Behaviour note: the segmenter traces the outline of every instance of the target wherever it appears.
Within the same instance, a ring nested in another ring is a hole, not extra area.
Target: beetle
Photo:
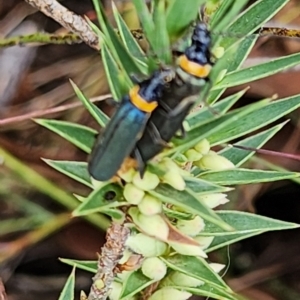
[[[184,53],[178,58],[175,78],[163,92],[162,96],[159,101],[158,106],[153,112],[147,123],[146,128],[141,138],[139,139],[132,155],[137,160],[139,168],[141,174],[143,174],[145,167],[145,163],[159,153],[167,144],[179,129],[184,133],[182,124],[189,111],[195,103],[197,96],[207,80],[212,66],[210,47],[211,47],[211,38],[210,33],[207,27],[204,23],[200,22],[195,25],[191,39],[191,45],[185,49]]]
[[[103,134],[99,135],[93,147],[88,164],[88,170],[91,176],[97,180],[102,181],[106,181],[113,177],[121,166],[125,158],[128,157],[133,150],[137,141],[142,135],[148,119],[150,115],[158,105],[158,100],[161,96],[163,88],[175,77],[175,71],[171,68],[165,68],[161,70],[155,71],[151,77],[141,82],[130,89],[129,94],[125,95],[122,99],[119,107],[104,130]]]

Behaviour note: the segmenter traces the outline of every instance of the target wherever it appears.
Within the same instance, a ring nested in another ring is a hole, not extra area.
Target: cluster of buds
[[[179,272],[167,272],[167,267],[161,257],[166,257],[175,253],[206,258],[205,249],[213,242],[213,237],[200,235],[205,226],[203,219],[196,215],[182,219],[173,217],[171,222],[164,213],[164,207],[162,201],[156,197],[155,189],[161,183],[166,183],[180,191],[185,189],[185,182],[183,178],[186,172],[181,169],[174,161],[165,157],[159,164],[162,176],[146,171],[142,179],[139,173],[132,168],[125,173],[119,174],[125,182],[123,196],[130,206],[127,212],[138,231],[133,230],[131,236],[127,239],[126,246],[131,255],[138,255],[142,258],[138,265],[142,273],[152,281],[160,281],[159,289],[148,299],[154,300],[169,299],[188,299],[192,295],[185,291],[179,291],[171,286],[177,285],[192,287],[201,286],[203,282]],[[193,164],[204,169],[220,170],[234,167],[232,163],[225,158],[210,150],[210,145],[207,140],[203,140],[184,154],[187,160],[193,162]],[[198,201],[210,208],[213,208],[228,201],[225,194],[217,193],[208,195],[197,196]],[[133,270],[126,270],[118,275],[119,281],[113,283],[110,299],[118,299],[122,290],[122,284]],[[212,264],[211,266],[216,272],[221,270],[222,265]],[[180,212],[181,208],[172,206],[174,210]]]
[[[109,296],[111,300],[119,300],[122,292],[123,286],[121,282],[125,282],[130,275],[133,271],[140,267],[142,273],[146,276],[152,281],[159,281],[165,278],[167,271],[167,267],[163,261],[158,257],[166,255],[169,253],[168,244],[158,240],[142,233],[138,233],[130,235],[126,242],[127,249],[124,254],[123,258],[121,259],[120,263],[124,262],[126,263],[130,260],[130,256],[139,256],[143,258],[138,264],[137,268],[133,268],[132,270],[126,270],[118,274],[118,280],[116,280],[112,283],[110,295]],[[127,299],[135,299],[134,297]]]
[[[189,288],[198,287],[204,284],[204,282],[200,280],[174,270],[173,272],[169,273],[160,284],[159,289],[154,293],[150,296],[149,300],[165,300],[169,299],[176,300],[185,300],[191,297],[192,295],[191,293],[181,290],[175,289],[174,286],[181,286]],[[210,266],[214,272],[219,273],[223,269],[225,265],[221,264],[211,263]]]
[[[132,205],[136,205],[141,213],[146,216],[153,216],[162,213],[162,204],[160,200],[151,195],[151,191],[153,191],[161,182],[166,183],[178,190],[184,190],[185,186],[185,182],[182,176],[182,170],[178,166],[178,165],[168,158],[164,158],[160,163],[160,166],[163,171],[163,175],[159,177],[155,174],[148,171],[146,171],[142,179],[140,174],[132,168],[125,173],[120,174],[120,177],[126,182],[123,193],[126,201]]]
[[[208,140],[204,139],[190,149],[185,152],[185,157],[186,157],[188,161],[192,162],[193,164],[201,169],[219,171],[234,168],[234,164],[230,161],[224,157],[218,154],[214,151],[210,150],[210,145]]]

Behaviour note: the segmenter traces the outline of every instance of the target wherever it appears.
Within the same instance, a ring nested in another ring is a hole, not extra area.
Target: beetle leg
[[[184,112],[188,110],[192,107],[194,103],[197,98],[197,96],[192,96],[186,98],[181,102],[172,110],[168,113],[167,117],[170,118],[174,118]],[[176,135],[176,137],[183,138],[185,137],[186,133],[185,128],[184,130],[183,124],[181,124],[179,129],[180,133]]]
[[[183,125],[182,123],[179,129],[180,133],[175,135],[177,137],[182,139],[185,138],[186,134],[186,132],[183,126]]]
[[[141,179],[143,178],[145,172],[146,166],[146,164],[142,157],[138,148],[135,148],[134,151],[134,156],[137,161],[138,165],[138,169]]]
[[[198,97],[198,95],[196,96],[191,96],[186,98],[181,102],[173,109],[168,113],[168,117],[170,118],[175,117],[180,114],[187,109],[192,107],[193,103],[194,104]]]
[[[149,128],[147,125],[147,129],[150,135],[152,140],[155,144],[160,145],[164,147],[170,147],[168,143],[162,139],[159,131],[155,125],[151,122],[149,122]]]
[[[161,106],[166,113],[172,112],[171,111],[171,109],[165,102],[161,101],[159,102],[159,106]]]

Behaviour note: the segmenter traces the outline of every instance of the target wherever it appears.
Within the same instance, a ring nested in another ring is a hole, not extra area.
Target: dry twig
[[[55,0],[24,0],[28,3],[56,21],[62,25],[62,26],[76,34],[78,34],[81,39],[88,45],[96,50],[100,50],[99,39],[98,37],[88,24],[86,20],[82,17],[69,10],[63,6]]]
[[[38,110],[27,113],[20,115],[7,118],[0,119],[0,125],[4,126],[10,124],[19,123],[23,121],[35,118],[38,118],[43,116],[60,112],[83,106],[82,105],[82,103],[78,101],[79,102],[74,102],[67,104],[51,108],[40,110]],[[96,97],[89,99],[92,103],[109,99],[113,98],[111,94],[107,94],[105,95]]]
[[[107,231],[106,237],[106,241],[105,245],[101,248],[101,253],[98,260],[98,269],[96,274],[93,278],[93,284],[91,288],[88,300],[104,300],[107,298],[111,288],[112,283],[116,274],[116,267],[123,255],[125,248],[125,243],[130,233],[129,229],[122,224],[113,223]]]

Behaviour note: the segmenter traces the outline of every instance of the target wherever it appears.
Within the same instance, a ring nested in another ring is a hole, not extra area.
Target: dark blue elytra
[[[88,170],[91,176],[97,180],[102,181],[108,180],[115,175],[126,157],[128,157],[133,150],[137,141],[143,133],[147,121],[149,117],[150,113],[142,110],[136,107],[129,95],[125,95],[122,100],[119,107],[104,130],[103,134],[99,135],[95,143],[90,156],[88,164]],[[175,75],[173,69],[166,69],[161,71],[156,71],[150,78],[139,83],[139,88],[138,93],[144,102],[149,103],[155,102],[161,97],[162,91],[166,83],[173,79]]]
[[[209,78],[198,78],[183,70],[178,65],[175,79],[170,84],[168,88],[164,89],[162,97],[159,102],[159,106],[154,111],[148,121],[143,135],[139,141],[132,156],[137,159],[141,173],[144,173],[145,163],[159,153],[171,139],[179,129],[183,129],[182,124],[186,116],[195,102],[195,96],[199,93],[205,82]],[[191,39],[191,45],[185,50],[184,54],[188,60],[198,64],[201,66],[212,65],[210,48],[211,46],[211,38],[210,33],[207,27],[204,23],[198,23],[194,29]]]

